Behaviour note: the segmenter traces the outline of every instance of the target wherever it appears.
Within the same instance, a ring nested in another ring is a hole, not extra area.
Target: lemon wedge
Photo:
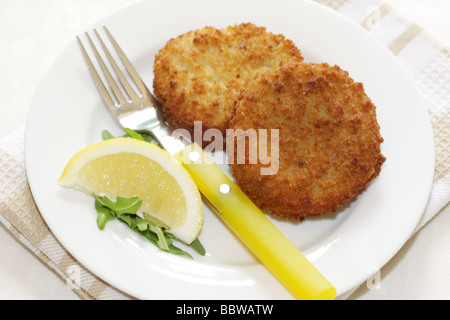
[[[155,145],[147,142],[129,138],[115,138],[92,145],[78,152],[70,159],[58,181],[63,186],[81,191],[93,195],[106,196],[114,201],[118,196],[128,198],[136,196],[142,200],[142,205],[139,209],[144,218],[164,227],[172,234],[182,241],[188,244],[198,238],[203,222],[203,209],[201,197],[197,187],[188,172],[169,153]]]

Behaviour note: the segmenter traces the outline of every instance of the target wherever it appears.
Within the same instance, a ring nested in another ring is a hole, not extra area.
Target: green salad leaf
[[[106,207],[113,211],[116,215],[120,216],[123,214],[136,214],[142,203],[142,201],[138,197],[126,198],[121,197],[117,197],[116,202],[112,201],[107,197],[101,197],[95,196],[97,202],[104,207]]]
[[[95,208],[97,212],[97,224],[99,229],[103,230],[107,222],[116,218],[120,221],[125,223],[134,231],[140,234],[146,238],[152,243],[161,249],[170,253],[180,255],[186,255],[191,258],[193,257],[187,252],[177,247],[173,244],[173,240],[179,240],[171,234],[165,231],[165,229],[157,225],[153,222],[145,220],[138,216],[138,210],[143,202],[136,197],[129,198],[117,197],[117,201],[114,201],[103,195],[103,197],[96,195]],[[196,239],[190,247],[203,256],[205,252],[203,247]]]
[[[103,130],[102,133],[102,139],[105,140],[113,139],[115,137],[107,130]]]
[[[159,146],[161,146],[159,144],[149,132],[143,131],[139,132],[132,130],[128,128],[123,129],[125,130],[126,134],[125,134],[120,137],[126,137],[133,138],[139,140],[145,141],[150,143],[154,143]],[[105,140],[116,138],[107,130],[103,130],[102,133],[102,139]]]

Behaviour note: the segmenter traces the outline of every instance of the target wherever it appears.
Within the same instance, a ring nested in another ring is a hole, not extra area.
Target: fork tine
[[[110,40],[119,56],[126,68],[131,77],[143,96],[148,90],[146,86],[141,78],[136,71],[134,67],[118,44],[117,42],[109,31],[106,26],[103,26]]]
[[[122,104],[126,102],[126,100],[124,96],[118,86],[105,64],[91,38],[87,32],[86,31],[86,35],[92,47],[96,57],[107,80],[119,104]]]
[[[96,29],[94,30],[102,46],[105,53],[109,60],[119,79],[121,83],[131,100],[135,100],[139,98],[134,89],[132,88],[122,72],[106,46],[100,36]]]
[[[89,70],[104,101],[107,106],[111,111],[114,115],[115,112],[114,107],[115,107],[115,103],[111,97],[109,93],[103,83],[86,51],[79,37],[77,35],[78,42],[81,48]]]

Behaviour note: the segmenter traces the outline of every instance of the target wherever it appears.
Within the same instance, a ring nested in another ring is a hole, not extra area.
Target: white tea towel
[[[95,276],[83,266],[77,262],[55,237],[45,223],[35,204],[28,185],[24,162],[24,127],[21,127],[0,142],[0,222],[24,245],[59,275],[67,283],[68,288],[72,289],[83,299],[125,299],[131,298],[112,287]]]

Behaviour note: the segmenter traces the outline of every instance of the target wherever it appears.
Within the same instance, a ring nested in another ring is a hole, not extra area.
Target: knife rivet
[[[230,186],[227,184],[222,184],[221,186],[220,184],[219,191],[223,194],[228,194],[231,190]]]
[[[196,161],[200,158],[200,156],[198,152],[194,151],[193,151],[189,153],[189,158],[190,160],[195,162]]]

